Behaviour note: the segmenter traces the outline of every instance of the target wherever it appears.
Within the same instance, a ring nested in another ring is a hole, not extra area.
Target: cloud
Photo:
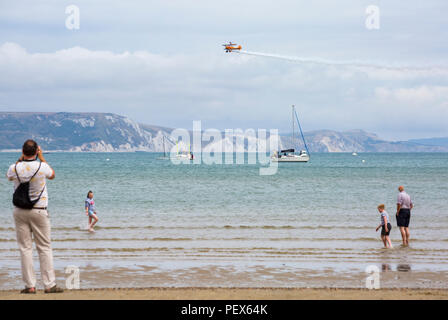
[[[431,134],[448,135],[446,121],[439,116],[445,113],[447,97],[448,80],[439,74],[428,73],[406,77],[409,70],[394,70],[394,74],[383,73],[380,78],[371,75],[372,70],[366,70],[344,66],[308,64],[231,54],[212,54],[201,52],[193,54],[159,54],[144,50],[116,52],[108,50],[93,50],[77,46],[45,53],[32,53],[16,43],[9,42],[0,45],[0,108],[4,111],[14,109],[20,111],[82,111],[113,112],[129,116],[138,121],[175,127],[191,127],[191,120],[202,120],[205,126],[219,128],[278,128],[284,132],[290,130],[289,108],[292,103],[297,105],[305,130],[328,128],[342,130],[361,128],[379,133],[381,137],[402,136],[425,133],[428,128]],[[424,119],[420,128],[409,129],[394,124],[398,119],[403,120],[403,116],[410,121],[417,116]],[[413,112],[403,113],[399,110],[408,110],[411,105]],[[398,78],[396,72],[402,72]]]
[[[380,87],[376,89],[376,96],[384,101],[388,100],[397,103],[405,103],[409,105],[435,104],[439,104],[448,101],[448,86],[428,86],[425,85],[412,88],[398,88],[392,89]]]

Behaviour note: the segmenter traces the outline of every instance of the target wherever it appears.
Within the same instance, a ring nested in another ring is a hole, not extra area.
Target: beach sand
[[[41,289],[36,295],[27,295],[21,294],[16,290],[0,291],[0,300],[90,300],[94,299],[109,300],[229,300],[338,300],[342,299],[347,300],[429,300],[448,300],[448,290],[444,289],[382,289],[378,290],[358,289],[338,289],[326,288],[318,289],[296,288],[128,288],[124,289],[98,289],[76,290],[67,290],[61,294],[44,294]]]

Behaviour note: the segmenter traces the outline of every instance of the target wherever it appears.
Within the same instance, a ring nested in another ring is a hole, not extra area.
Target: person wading
[[[413,204],[410,197],[404,190],[404,186],[398,186],[399,193],[397,199],[397,210],[396,215],[397,225],[399,228],[402,236],[403,246],[408,246],[409,244],[410,233],[409,229],[409,225],[411,214],[411,209],[413,208]]]
[[[14,217],[17,240],[21,256],[22,276],[26,288],[20,293],[36,293],[36,279],[33,264],[32,243],[34,238],[34,240],[39,257],[41,274],[46,293],[59,293],[64,291],[56,285],[51,242],[51,229],[49,215],[47,209],[48,204],[47,179],[51,180],[55,178],[54,170],[47,164],[42,154],[42,151],[35,141],[31,140],[27,140],[24,144],[22,150],[22,155],[16,163],[11,165],[7,173],[7,179],[14,182],[14,193],[13,198],[14,208],[13,213]]]

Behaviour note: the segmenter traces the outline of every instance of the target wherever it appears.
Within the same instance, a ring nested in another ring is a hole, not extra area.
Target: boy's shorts
[[[93,211],[89,211],[88,213],[89,217],[90,217],[95,214],[97,214]]]
[[[381,232],[382,237],[383,236],[389,236],[390,232],[392,227],[390,223],[387,224],[388,231],[386,232],[384,224],[382,227]]]

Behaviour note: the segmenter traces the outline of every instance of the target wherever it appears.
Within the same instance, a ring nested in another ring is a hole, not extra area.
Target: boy
[[[381,215],[381,222],[376,229],[377,232],[381,226],[381,238],[384,244],[385,249],[386,248],[392,248],[392,246],[391,241],[389,237],[390,231],[392,227],[390,223],[389,222],[389,216],[387,212],[385,210],[385,206],[384,204],[380,204],[377,208]]]

